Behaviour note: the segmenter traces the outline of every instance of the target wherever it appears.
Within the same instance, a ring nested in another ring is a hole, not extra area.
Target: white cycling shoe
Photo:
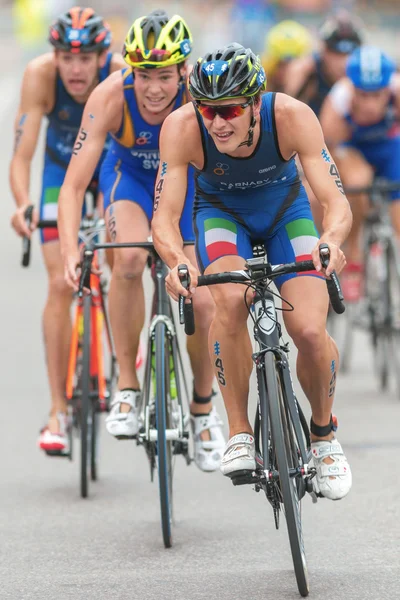
[[[247,433],[242,433],[234,436],[229,440],[226,446],[221,462],[220,471],[226,476],[233,477],[247,471],[253,471],[256,469],[255,448],[255,443],[254,436]]]
[[[352,487],[352,475],[350,467],[342,449],[341,445],[335,437],[331,440],[327,441],[317,441],[311,443],[312,457],[313,466],[316,468],[316,475],[312,480],[315,492],[323,496],[332,500],[339,500],[346,496]],[[330,464],[325,463],[324,459],[329,457],[334,461]]]
[[[222,430],[223,423],[214,406],[208,415],[190,415],[191,424],[194,440],[194,459],[198,468],[204,471],[209,472],[217,470],[220,466],[225,444],[225,439]],[[203,440],[200,435],[205,431],[209,431],[211,440]]]
[[[41,429],[37,444],[39,448],[50,454],[69,454],[70,448],[68,432],[70,424],[68,416],[66,413],[58,412],[57,417],[59,428],[58,432],[50,432],[50,431],[47,425]]]
[[[105,420],[107,431],[112,435],[118,439],[131,439],[135,437],[139,430],[139,422],[138,413],[140,401],[140,391],[126,390],[121,391],[117,391],[110,406],[111,409],[109,414]],[[130,411],[123,413],[119,411],[122,403],[131,405]]]

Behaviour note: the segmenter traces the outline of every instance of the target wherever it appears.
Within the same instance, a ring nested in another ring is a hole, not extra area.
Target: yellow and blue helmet
[[[132,25],[126,37],[122,53],[126,63],[135,68],[161,68],[181,63],[185,61],[191,52],[192,48],[192,36],[184,19],[178,15],[174,15],[169,19],[167,13],[162,10],[156,10],[145,16],[136,19]]]

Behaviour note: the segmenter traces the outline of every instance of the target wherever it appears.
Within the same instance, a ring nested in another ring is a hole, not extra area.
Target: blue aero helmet
[[[377,91],[387,87],[393,74],[396,70],[396,66],[393,60],[378,48],[371,46],[361,46],[352,53],[347,61],[346,72],[347,77],[351,80],[355,87],[364,91]]]

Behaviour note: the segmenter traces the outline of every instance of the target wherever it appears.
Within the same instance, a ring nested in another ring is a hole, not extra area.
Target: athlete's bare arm
[[[127,67],[127,65],[123,58],[121,54],[115,53],[114,53],[111,60],[110,67],[110,73],[123,69]]]
[[[395,97],[395,101],[397,114],[397,119],[400,120],[400,73],[395,73],[392,77],[391,84],[391,88]]]
[[[283,157],[287,159],[297,153],[301,162],[306,177],[316,197],[324,209],[322,240],[331,246],[331,260],[327,275],[333,270],[342,268],[340,247],[347,237],[350,231],[352,223],[352,213],[343,189],[339,174],[335,164],[327,149],[321,127],[315,113],[306,105],[283,94],[278,94],[275,106],[275,114],[279,145]],[[314,252],[313,257],[316,267],[320,266],[318,252]]]
[[[183,252],[183,243],[180,231],[179,224],[185,202],[187,186],[187,171],[190,163],[202,169],[204,159],[200,132],[193,105],[190,103],[171,113],[163,123],[160,136],[160,165],[155,190],[154,215],[152,221],[152,235],[157,250],[161,257],[172,270],[180,263],[184,263],[189,266],[192,282],[196,285],[198,272],[196,268],[188,263],[188,259]],[[170,276],[177,277],[175,269]],[[182,294],[186,296],[186,291],[182,287]],[[167,290],[171,290],[167,280]]]
[[[19,210],[13,215],[12,224],[19,235],[30,235],[23,216],[26,207],[31,204],[29,196],[30,180],[30,167],[37,143],[42,119],[51,109],[54,101],[54,85],[56,72],[52,54],[48,53],[35,59],[28,64],[23,77],[19,105],[14,126],[15,135],[13,156],[11,161],[9,174],[12,193]]]
[[[306,81],[308,80],[315,69],[315,59],[311,56],[295,59],[288,64],[285,79],[285,86],[284,90],[286,94],[306,102],[310,99],[314,85],[312,81],[307,85],[305,86]]]
[[[338,82],[332,89],[325,99],[322,105],[319,119],[323,132],[326,143],[332,151],[336,146],[348,140],[351,134],[349,126],[341,113],[343,103],[348,103],[352,93],[352,88],[350,82],[345,79]]]
[[[69,256],[77,256],[77,241],[83,202],[86,190],[90,183],[103,150],[108,132],[115,133],[119,128],[122,120],[124,96],[122,75],[120,71],[112,74],[94,89],[86,104],[79,132],[76,139],[72,155],[60,193],[59,198],[58,224],[62,252],[65,258]],[[75,287],[76,281],[75,266],[70,275],[73,280],[68,282]]]

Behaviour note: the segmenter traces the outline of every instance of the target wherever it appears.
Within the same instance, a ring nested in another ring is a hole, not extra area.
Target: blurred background
[[[187,20],[194,36],[194,59],[206,49],[210,49],[230,41],[237,41],[249,46],[258,53],[262,53],[266,34],[270,26],[284,18],[294,18],[310,28],[315,33],[328,13],[344,8],[361,17],[366,27],[366,41],[377,44],[398,60],[400,56],[400,45],[395,42],[400,23],[399,0],[144,0],[96,0],[76,2],[65,0],[0,0],[0,36],[3,47],[13,47],[17,57],[27,60],[45,49],[48,23],[59,13],[76,4],[91,6],[108,20],[113,30],[115,50],[120,50],[126,32],[134,19],[156,8],[165,8],[169,14],[179,13]],[[4,68],[8,60],[7,53],[1,52],[0,66]]]

